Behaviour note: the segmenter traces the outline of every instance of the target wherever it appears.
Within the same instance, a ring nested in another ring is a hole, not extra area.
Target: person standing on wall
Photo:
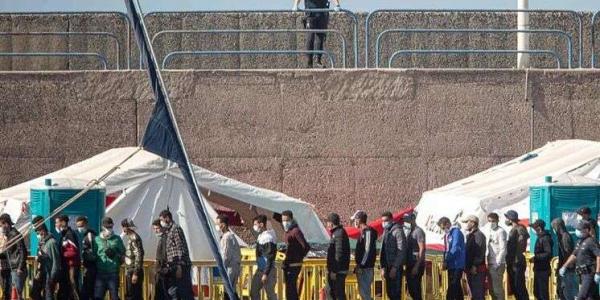
[[[574,248],[574,242],[565,225],[564,221],[560,217],[554,219],[551,223],[551,227],[557,236],[558,246],[558,266],[563,266],[573,252]],[[559,299],[564,300],[573,300],[577,294],[578,286],[574,267],[569,266],[565,271],[564,276],[559,276],[558,271],[557,272],[557,282],[556,291]]]
[[[506,266],[506,256],[507,234],[503,228],[499,226],[499,215],[495,213],[490,213],[487,217],[488,223],[490,224],[488,238],[487,248],[488,250],[487,261],[490,283],[490,294],[493,300],[505,300],[505,295],[504,285],[503,283]]]
[[[127,242],[125,246],[125,300],[143,300],[143,291],[144,271],[143,267],[144,259],[144,250],[141,238],[135,231],[135,225],[131,219],[124,219],[121,223]]]
[[[511,227],[507,242],[507,250],[506,261],[509,286],[513,293],[516,300],[529,300],[529,295],[526,286],[526,277],[525,279],[526,264],[525,253],[527,249],[527,243],[529,238],[529,234],[524,226],[519,223],[518,213],[514,210],[510,210],[505,213],[506,225]]]
[[[334,300],[346,300],[345,283],[349,269],[350,259],[350,249],[349,238],[345,230],[341,224],[339,215],[335,213],[330,213],[327,219],[327,227],[331,233],[331,237],[327,253],[327,280],[329,288],[329,296]]]
[[[475,300],[483,300],[485,296],[485,287],[484,285],[486,273],[486,266],[485,262],[486,252],[486,237],[479,229],[479,218],[471,214],[462,221],[467,224],[466,228],[468,232],[466,243],[466,255],[465,272],[466,272],[472,299]]]
[[[441,217],[437,223],[438,227],[445,233],[444,238],[444,259],[442,267],[443,270],[447,270],[448,282],[448,286],[446,300],[463,300],[464,296],[462,288],[461,281],[466,262],[466,253],[464,236],[458,226],[453,226],[449,218],[445,217]]]
[[[372,300],[371,293],[371,288],[374,278],[374,269],[377,253],[377,245],[376,245],[378,234],[376,230],[367,224],[367,214],[363,211],[359,209],[351,218],[356,228],[360,229],[360,235],[356,243],[355,256],[356,266],[354,272],[356,274],[357,278],[359,293],[362,300]]]
[[[59,278],[61,265],[59,249],[56,241],[52,234],[49,233],[42,216],[37,216],[32,220],[38,240],[38,251],[35,259],[36,263],[36,271],[34,275],[31,293],[31,300],[50,300],[54,299],[54,291]]]
[[[251,300],[261,300],[261,290],[264,289],[268,300],[277,300],[277,295],[275,291],[275,288],[277,280],[275,264],[275,260],[277,248],[276,241],[276,236],[274,231],[267,228],[267,217],[264,215],[258,215],[253,220],[253,233],[257,235],[256,244],[256,258],[257,268],[252,278],[250,293]]]
[[[227,271],[227,274],[235,291],[241,270],[241,250],[235,234],[229,229],[229,217],[226,215],[219,215],[216,219],[216,226],[221,235],[220,240],[220,249],[224,265]],[[229,295],[224,292],[224,300],[230,300]]]
[[[391,300],[397,300],[402,298],[402,282],[403,270],[406,263],[406,259],[408,248],[406,237],[401,224],[394,222],[393,216],[391,212],[387,211],[382,214],[381,219],[384,230],[382,237],[382,243],[380,255],[381,275],[385,280],[388,298]]]
[[[286,300],[299,300],[299,295],[297,285],[298,279],[302,266],[304,258],[310,250],[310,247],[293,216],[292,211],[286,210],[281,213],[282,217],[282,223],[285,233],[284,241],[286,245],[285,257],[282,266],[284,272]]]
[[[4,297],[8,300],[11,294],[11,286],[16,289],[18,299],[23,300],[23,291],[27,274],[27,267],[26,263],[28,252],[22,234],[15,228],[10,215],[5,213],[0,216],[0,230],[6,235],[7,241],[20,240],[8,248],[0,255],[0,259],[3,259],[3,255],[8,261],[8,266],[10,269],[10,285],[6,280],[3,286]]]
[[[551,271],[551,261],[553,256],[552,253],[553,243],[551,235],[545,229],[546,223],[542,220],[538,219],[531,225],[537,235],[537,239],[534,248],[534,256],[529,259],[533,262],[534,282],[534,295],[537,300],[550,300],[549,289],[549,283]]]
[[[89,228],[87,216],[79,216],[76,220],[76,224],[81,243],[80,243],[83,275],[82,286],[80,296],[80,300],[90,300],[94,299],[94,294],[95,280],[97,271],[96,266],[96,257],[93,251],[92,246],[94,240],[97,234],[94,230]]]
[[[593,226],[587,221],[580,221],[576,229],[576,236],[580,239],[573,253],[559,270],[559,276],[565,276],[568,267],[575,262],[575,268],[576,272],[580,277],[580,287],[576,299],[581,300],[586,300],[599,299],[598,294],[598,285],[600,282],[600,247],[597,241],[592,235],[592,230]]]
[[[416,217],[415,213],[408,213],[403,216],[405,231],[408,244],[408,259],[406,273],[407,271],[406,280],[409,294],[413,300],[422,300],[422,291],[421,287],[422,277],[425,271],[426,237],[424,230],[416,225]]]
[[[167,264],[170,269],[170,275],[174,280],[168,289],[170,297],[185,300],[189,300],[194,299],[191,276],[191,262],[186,238],[182,228],[174,222],[171,212],[168,210],[163,210],[159,215],[161,226],[166,237],[165,243],[166,247],[166,256]]]
[[[303,22],[306,30],[324,30],[328,28],[329,18],[329,12],[325,11],[307,11]],[[314,50],[323,51],[326,37],[326,32],[308,32],[306,39],[306,47],[307,51],[312,51]],[[329,9],[330,5],[329,0],[304,0],[305,9],[308,10],[314,9],[325,10]],[[307,53],[307,60],[306,64],[307,68],[313,68],[313,57],[316,57],[316,67],[323,68],[327,66],[322,62],[322,53],[313,54],[315,53]],[[334,8],[335,11],[341,11],[340,0],[333,0],[336,4]],[[294,0],[292,11],[297,11],[300,0]],[[315,36],[317,37],[318,41],[315,47]]]
[[[59,236],[58,240],[60,244],[62,265],[62,274],[58,290],[58,298],[68,300],[72,299],[79,300],[79,278],[81,262],[78,237],[74,230],[68,225],[69,221],[69,217],[65,215],[61,215],[55,218],[55,224],[56,230]]]

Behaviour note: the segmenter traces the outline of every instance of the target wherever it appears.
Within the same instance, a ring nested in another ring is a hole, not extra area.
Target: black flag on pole
[[[142,146],[146,150],[177,163],[187,183],[192,200],[198,216],[208,239],[208,243],[215,259],[227,293],[231,299],[238,299],[226,271],[217,241],[212,233],[205,204],[202,200],[199,189],[180,134],[177,125],[167,93],[144,22],[138,0],[125,0],[129,16],[141,54],[141,58],[147,68],[150,83],[156,100],[154,108],[142,140]]]

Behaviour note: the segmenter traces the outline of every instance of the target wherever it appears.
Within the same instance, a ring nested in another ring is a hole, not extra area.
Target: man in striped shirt
[[[377,235],[377,231],[368,225],[367,224],[367,215],[364,211],[359,210],[351,218],[355,226],[361,230],[361,234],[356,244],[355,255],[356,267],[354,271],[357,277],[360,297],[364,300],[371,300],[371,287],[374,276],[374,268],[377,250],[376,247]]]

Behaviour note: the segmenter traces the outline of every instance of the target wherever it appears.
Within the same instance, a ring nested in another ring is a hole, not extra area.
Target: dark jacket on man
[[[468,270],[473,267],[479,268],[485,265],[486,250],[487,244],[485,235],[477,228],[467,234],[466,249],[466,263],[465,267],[467,271]]]
[[[390,268],[394,267],[399,270],[406,263],[408,247],[406,236],[401,225],[394,223],[390,229],[385,229],[382,238],[382,244],[380,256],[380,263],[382,268]]]
[[[574,242],[571,236],[567,230],[563,220],[559,218],[553,220],[551,225],[556,231],[557,238],[558,244],[558,257],[559,261],[557,265],[562,266],[574,251]],[[571,266],[570,269],[574,269],[574,266]]]
[[[378,234],[376,230],[369,226],[361,231],[361,234],[357,241],[355,253],[355,258],[356,266],[362,269],[373,268],[375,264],[377,252],[377,248],[376,245]]]
[[[543,231],[537,238],[534,249],[534,271],[551,271],[552,250],[553,244],[552,238],[547,231]]]
[[[327,270],[333,273],[346,272],[349,270],[350,256],[350,248],[348,235],[342,226],[336,226],[332,231],[330,242],[327,254]]]
[[[11,270],[20,270],[26,272],[27,268],[26,259],[27,261],[28,252],[23,238],[21,233],[15,228],[12,226],[6,237],[8,242],[16,239],[20,239],[20,241],[9,248],[4,253],[0,254],[0,259],[7,258]]]
[[[302,263],[304,258],[308,253],[310,251],[310,247],[298,225],[294,222],[291,226],[289,230],[285,233],[284,240],[287,247],[285,253],[285,259],[283,263],[284,266],[288,266],[292,264],[297,264]]]
[[[95,254],[93,250],[93,242],[97,234],[93,229],[87,229],[81,237],[82,238],[81,243],[81,258],[83,262],[83,266],[87,269],[91,268],[95,269],[96,265],[96,258]]]
[[[274,268],[276,253],[277,250],[275,232],[271,230],[267,230],[260,233],[258,237],[255,252],[257,261],[257,265],[260,271],[262,271],[264,275],[268,275]]]
[[[127,270],[133,272],[138,276],[143,273],[143,269],[144,249],[142,243],[141,237],[135,232],[132,234],[128,235],[127,243],[125,246],[125,265]]]
[[[507,242],[507,251],[506,260],[507,266],[518,265],[525,265],[526,263],[524,254],[527,248],[527,241],[529,238],[529,234],[524,226],[519,223],[510,230]]]

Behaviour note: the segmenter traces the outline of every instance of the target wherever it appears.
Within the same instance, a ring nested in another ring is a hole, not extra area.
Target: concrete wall
[[[315,204],[322,217],[332,209],[348,217],[355,209],[363,208],[374,215],[385,209],[395,210],[416,203],[422,192],[454,181],[527,152],[531,146],[539,147],[551,140],[576,138],[600,140],[600,73],[589,71],[529,71],[527,90],[524,71],[423,71],[360,71],[217,71],[167,72],[166,78],[180,127],[192,160],[197,164],[248,183],[284,192]],[[135,145],[143,133],[152,104],[145,72],[0,73],[0,141],[0,189],[52,171],[113,147]],[[535,106],[533,129],[531,121],[532,100]]]
[[[148,16],[146,20],[151,36],[162,30],[185,29],[301,29],[303,13],[171,13]],[[280,33],[274,34],[233,33],[217,35],[206,34],[166,35],[155,39],[155,49],[160,61],[170,52],[184,50],[224,50],[277,49],[282,50],[305,49],[305,36],[301,33]],[[512,29],[516,28],[516,13],[399,13],[380,13],[371,19],[370,48],[370,66],[374,65],[375,54],[374,50],[376,37],[382,30],[390,28],[483,28]],[[122,46],[119,51],[121,67],[125,65],[127,38],[125,22],[116,14],[39,16],[23,15],[8,16],[0,14],[0,31],[105,31],[117,34]],[[387,67],[388,59],[394,51],[402,49],[430,49],[434,48],[451,49],[516,49],[516,34],[389,34],[382,41],[381,50],[382,56],[381,65]],[[79,37],[55,38],[0,37],[0,51],[66,51],[97,52],[106,56],[112,69],[116,67],[117,54],[114,41],[104,37],[83,38]],[[292,68],[304,66],[306,60],[301,56],[219,56],[175,59],[169,66],[175,68],[215,69]],[[511,68],[516,65],[515,55],[471,55],[467,56],[415,56],[397,60],[393,67],[448,67]],[[0,70],[72,69],[89,69],[97,67],[97,62],[90,59],[41,58],[37,59],[12,59],[0,58]],[[579,40],[577,19],[569,13],[532,13],[530,19],[531,29],[551,29],[562,30],[573,36],[574,60],[579,60]],[[330,29],[339,30],[347,40],[346,55],[348,66],[353,66],[354,57],[352,48],[353,36],[352,18],[341,13],[331,13]],[[567,65],[566,38],[545,34],[536,34],[531,36],[531,49],[554,50],[562,57],[563,65]],[[591,57],[591,13],[583,13],[583,24],[584,66],[589,66]],[[365,13],[358,13],[358,43],[359,65],[364,67],[365,37]],[[341,67],[342,46],[339,36],[329,35],[327,45]],[[548,56],[534,56],[532,60],[532,66],[555,68],[556,62]],[[131,59],[134,66],[139,65],[138,54],[133,36],[129,36],[132,46],[130,50]]]

